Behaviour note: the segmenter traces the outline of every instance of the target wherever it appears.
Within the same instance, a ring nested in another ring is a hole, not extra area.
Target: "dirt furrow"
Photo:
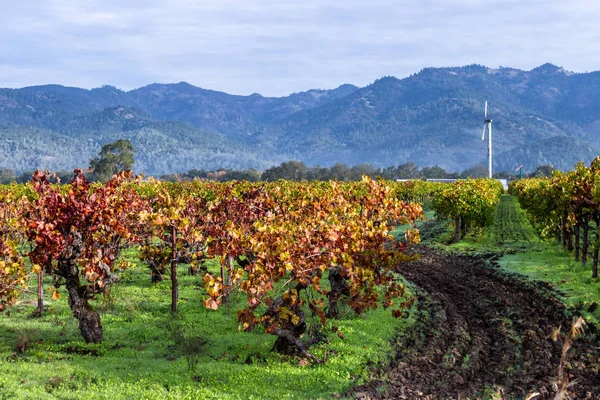
[[[554,399],[556,388],[552,385],[560,363],[561,343],[552,341],[551,334],[556,327],[569,327],[572,319],[548,287],[538,283],[523,281],[490,267],[487,259],[455,255],[421,246],[417,251],[420,255],[419,261],[402,264],[399,268],[400,273],[419,288],[418,321],[413,329],[401,338],[397,346],[397,356],[384,382],[375,382],[358,390],[365,396],[375,398],[386,397],[404,399],[469,399],[486,398],[523,399],[530,393],[540,393],[535,399]],[[576,382],[570,389],[572,399],[600,399],[600,342],[593,327],[588,327],[586,336],[578,339],[568,354],[570,373]],[[384,383],[390,390],[383,396],[378,386]]]

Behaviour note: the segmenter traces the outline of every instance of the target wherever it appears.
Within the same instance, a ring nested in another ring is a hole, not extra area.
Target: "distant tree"
[[[331,176],[329,168],[325,167],[316,166],[309,169],[307,179],[311,181],[325,181],[330,180],[330,176]]]
[[[330,179],[334,180],[338,180],[342,181],[347,180],[350,178],[350,171],[348,167],[344,164],[340,163],[337,163],[331,167],[330,172]]]
[[[34,171],[26,171],[22,173],[16,178],[16,182],[19,183],[26,183],[30,181],[31,180],[34,173]]]
[[[507,171],[501,171],[503,172],[496,173],[494,174],[494,178],[499,179],[504,179],[511,180],[515,179],[516,176],[513,174]]]
[[[218,180],[222,181],[241,181],[256,182],[261,180],[261,174],[255,169],[251,168],[246,170],[230,170],[226,171],[224,175]]]
[[[535,178],[544,177],[550,177],[555,169],[553,165],[545,164],[547,165],[541,165],[536,168],[529,176],[530,177],[537,177]]]
[[[272,167],[264,171],[262,175],[262,179],[266,181],[275,181],[279,179],[298,181],[304,180],[308,178],[308,168],[303,162],[293,161],[289,161],[283,163],[278,166]]]
[[[182,180],[181,177],[181,175],[177,174],[164,174],[166,175],[162,175],[158,178],[162,181],[171,182],[178,182]]]
[[[470,168],[463,171],[461,175],[462,178],[484,178],[488,177],[488,167],[482,163],[480,163]]]
[[[360,164],[353,166],[350,170],[349,176],[350,180],[357,181],[361,180],[363,175],[368,175],[366,176],[374,177],[378,175],[379,171],[369,164]]]
[[[190,170],[184,175],[188,178],[195,179],[193,178],[198,178],[202,179],[207,177],[208,173],[209,172],[203,169],[201,170],[193,169],[191,170]]]
[[[130,141],[121,139],[112,143],[104,145],[98,157],[93,158],[90,162],[90,167],[93,171],[93,173],[100,181],[105,182],[111,179],[111,177],[121,171],[131,170],[134,163],[134,148]]]
[[[422,174],[418,167],[415,163],[411,162],[406,163],[395,167],[388,167],[383,169],[382,172],[383,177],[387,179],[418,179],[422,177]]]
[[[447,171],[443,168],[440,167],[436,165],[437,166],[429,167],[424,167],[421,172],[424,179],[443,179],[447,178]]]
[[[14,171],[11,169],[0,169],[0,184],[8,184],[16,181],[16,177]]]

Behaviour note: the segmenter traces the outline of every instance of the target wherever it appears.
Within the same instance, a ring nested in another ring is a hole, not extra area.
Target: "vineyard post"
[[[221,282],[224,286],[225,284],[225,268],[223,264],[221,264],[220,269]]]
[[[587,262],[589,247],[589,242],[588,238],[589,234],[589,216],[585,215],[583,218],[584,225],[583,234],[583,238],[582,255],[581,259],[582,263],[582,268],[584,268]]]
[[[580,262],[580,223],[578,219],[577,222],[575,226],[575,258],[576,262]]]
[[[231,287],[232,283],[232,277],[234,266],[234,257],[230,255],[228,255],[228,262],[227,281],[223,283],[227,285],[227,287],[225,290],[225,296],[227,296],[229,292],[229,287]]]
[[[598,243],[596,243],[595,247],[594,245],[593,257],[592,274],[592,278],[598,278],[598,264],[599,252]],[[596,235],[597,237],[597,241],[598,239],[598,235]]]
[[[561,235],[562,244],[563,248],[567,249],[567,218],[566,211],[563,215],[561,222],[561,231],[560,235]]]
[[[594,220],[596,225],[595,240],[593,252],[592,278],[598,278],[598,270],[600,239],[600,216],[594,217]]]
[[[38,272],[38,277],[37,298],[37,311],[40,315],[43,311],[43,271],[41,267]]]
[[[177,265],[177,229],[174,225],[171,228],[171,248],[172,252],[171,267],[171,277],[172,295],[171,310],[173,313],[177,312],[178,290]]]

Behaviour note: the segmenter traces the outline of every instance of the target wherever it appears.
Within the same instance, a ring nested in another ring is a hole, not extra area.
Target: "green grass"
[[[399,225],[395,227],[395,229],[390,232],[396,240],[404,238],[404,233],[412,226],[409,224],[405,224],[403,225]],[[435,212],[432,210],[425,210],[424,213],[424,219],[415,223],[416,227],[419,228],[423,226],[423,224],[427,223],[435,218]]]
[[[578,313],[582,314],[587,320],[600,325],[600,308],[591,313],[586,310],[593,304],[600,304],[600,280],[591,278],[591,262],[583,268],[580,262],[575,262],[573,255],[566,251],[559,244],[547,244],[540,251],[520,253],[506,255],[499,260],[499,264],[504,270],[524,275],[530,279],[548,282],[560,293],[560,297],[565,304],[576,308]]]
[[[462,252],[499,252],[507,254],[542,250],[543,242],[536,233],[534,229],[523,211],[520,207],[515,197],[503,194],[494,214],[494,223],[490,226],[482,229],[475,228],[464,238],[460,242],[449,245],[450,249]],[[453,225],[446,230],[446,235],[450,237],[453,235]]]
[[[32,316],[35,306],[32,298],[0,315],[0,399],[241,399],[330,398],[334,392],[342,393],[354,385],[364,382],[393,357],[392,338],[413,323],[413,319],[394,319],[389,310],[377,309],[360,318],[350,314],[342,320],[329,322],[326,328],[330,342],[310,349],[320,358],[327,357],[327,363],[301,367],[297,358],[286,357],[270,351],[275,338],[259,330],[249,333],[239,332],[235,311],[243,307],[244,299],[241,295],[232,295],[228,304],[217,311],[208,311],[203,306],[204,291],[201,277],[186,276],[187,266],[180,266],[180,297],[178,316],[170,315],[170,280],[151,286],[149,272],[143,265],[133,269],[121,273],[121,281],[112,288],[111,305],[99,299],[93,304],[101,313],[105,342],[99,345],[85,345],[80,336],[77,324],[70,312],[63,287],[60,300],[51,302],[46,312],[39,319]],[[16,351],[18,343],[27,343],[24,354]],[[343,338],[332,332],[332,325],[338,326]],[[135,252],[130,250],[127,256],[135,261]]]

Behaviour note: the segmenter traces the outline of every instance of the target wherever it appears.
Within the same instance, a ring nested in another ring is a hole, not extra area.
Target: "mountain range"
[[[397,165],[410,161],[420,166],[438,165],[450,171],[458,171],[486,161],[487,143],[481,140],[484,100],[489,102],[489,117],[493,119],[495,171],[513,170],[523,163],[527,172],[542,164],[551,164],[560,169],[569,169],[578,161],[589,161],[600,153],[600,72],[574,73],[549,63],[529,71],[510,68],[493,69],[478,65],[444,68],[428,68],[403,79],[384,77],[363,88],[347,84],[331,90],[309,90],[284,97],[240,96],[199,88],[184,82],[173,84],[153,84],[126,92],[109,85],[90,90],[53,85],[36,86],[17,89],[0,89],[0,168],[13,168],[17,172],[39,168],[58,170],[86,166],[102,145],[120,138],[130,139],[136,151],[135,171],[157,175],[194,169],[251,168],[261,169],[292,159],[315,165],[371,163],[375,167]]]

